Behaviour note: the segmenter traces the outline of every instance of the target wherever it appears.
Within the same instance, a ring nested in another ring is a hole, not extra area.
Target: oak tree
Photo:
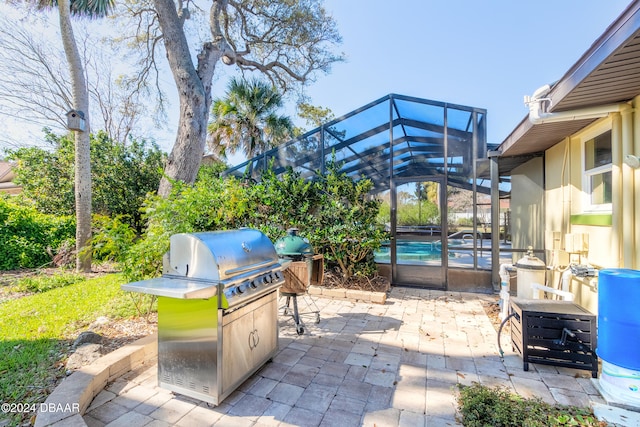
[[[172,179],[191,183],[195,180],[206,145],[207,127],[212,101],[212,84],[219,64],[237,67],[241,73],[259,73],[284,93],[297,89],[314,80],[319,72],[328,72],[332,64],[343,59],[341,55],[332,51],[341,41],[335,22],[323,7],[321,0],[212,0],[207,11],[208,37],[196,44],[187,25],[190,17],[201,10],[197,2],[178,0],[153,0],[149,3],[130,2],[129,6],[139,20],[137,40],[146,39],[149,52],[155,52],[158,45],[162,43],[175,83],[179,99],[179,116],[177,134],[165,168],[165,177],[159,187],[159,194],[164,196],[170,192]],[[152,31],[157,22],[159,32]],[[155,55],[147,55],[154,61]],[[154,68],[148,64],[146,70]]]

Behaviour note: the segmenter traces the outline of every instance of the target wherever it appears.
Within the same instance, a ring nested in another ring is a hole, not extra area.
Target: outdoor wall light
[[[631,167],[631,168],[636,169],[640,168],[640,159],[636,156],[631,154],[627,154],[624,158],[624,163]]]

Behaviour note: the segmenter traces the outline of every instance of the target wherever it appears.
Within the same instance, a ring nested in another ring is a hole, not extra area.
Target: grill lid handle
[[[257,263],[246,265],[232,269],[226,270],[225,273],[226,276],[234,275],[239,274],[246,271],[259,268],[260,267],[272,264],[274,264],[273,260],[270,259],[265,261],[261,261]]]

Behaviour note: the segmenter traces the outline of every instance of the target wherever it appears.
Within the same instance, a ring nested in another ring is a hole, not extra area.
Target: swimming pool
[[[430,241],[420,241],[398,240],[396,244],[397,252],[397,264],[410,265],[426,265],[433,266],[441,264],[442,254],[442,243],[440,240]],[[474,266],[473,239],[465,238],[448,239],[448,266],[466,268]],[[491,241],[488,239],[477,239],[477,262],[479,267],[484,268],[490,268],[491,262]],[[387,240],[380,249],[374,253],[374,261],[381,264],[390,264],[390,250],[389,243]],[[501,263],[504,257],[508,255],[501,254]],[[510,258],[505,258],[504,262],[508,262]]]
[[[437,241],[426,242],[404,241],[399,241],[396,243],[397,257],[398,262],[423,261],[427,261],[440,260],[442,256],[441,252],[442,244],[439,240]],[[385,242],[381,248],[374,253],[374,260],[378,263],[390,263],[390,251],[389,242]]]

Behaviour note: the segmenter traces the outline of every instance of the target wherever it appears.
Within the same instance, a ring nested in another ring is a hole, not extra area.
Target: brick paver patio
[[[591,401],[602,402],[589,372],[531,364],[528,372],[523,371],[520,357],[512,353],[508,335],[503,333],[504,360],[499,357],[496,331],[483,308],[482,301],[495,301],[496,296],[393,287],[384,305],[313,297],[321,311],[321,321],[316,325],[314,317],[308,317],[303,335],[297,336],[292,318],[280,316],[280,337],[278,354],[217,407],[157,387],[156,365],[128,373],[111,384],[98,394],[83,417],[89,426],[291,426],[456,426],[456,385],[477,382],[490,386],[501,385],[525,397],[537,396],[547,402],[588,406]],[[299,298],[302,312],[305,308],[304,298]]]

